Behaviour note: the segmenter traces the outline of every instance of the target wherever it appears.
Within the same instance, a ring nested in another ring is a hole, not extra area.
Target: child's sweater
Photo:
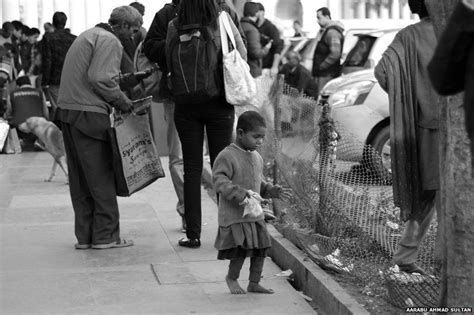
[[[266,183],[263,177],[263,160],[260,154],[256,151],[245,151],[232,143],[219,153],[214,163],[212,171],[214,188],[220,196],[219,201],[218,222],[219,226],[228,226],[232,224],[243,222],[253,222],[265,219],[263,215],[255,218],[242,217],[244,210],[244,206],[238,204],[245,199],[247,191],[251,190],[258,193],[264,198],[277,197],[277,193],[272,184]]]

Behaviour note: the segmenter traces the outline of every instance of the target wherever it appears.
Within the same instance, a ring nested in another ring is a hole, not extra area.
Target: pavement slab
[[[267,257],[263,275],[262,284],[275,290],[275,294],[269,295],[249,293],[241,296],[230,295],[224,280],[229,262],[216,260],[217,253],[213,246],[217,230],[217,206],[210,196],[202,188],[202,246],[198,249],[181,248],[177,244],[178,240],[185,236],[180,230],[181,220],[176,211],[177,200],[167,168],[168,162],[167,156],[161,158],[167,176],[128,198],[119,198],[121,237],[134,239],[135,245],[127,248],[103,250],[74,250],[74,217],[65,176],[59,169],[52,182],[44,182],[44,178],[48,177],[52,164],[52,158],[46,152],[26,152],[16,155],[0,155],[0,285],[0,314],[7,314],[265,314],[316,314],[312,308],[285,279],[275,276],[282,270]],[[241,277],[241,286],[246,288],[249,264],[247,260],[242,270]]]

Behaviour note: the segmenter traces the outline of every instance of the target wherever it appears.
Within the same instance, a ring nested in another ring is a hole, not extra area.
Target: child
[[[237,134],[235,142],[228,146],[218,154],[213,166],[213,181],[216,191],[220,196],[219,201],[218,220],[219,226],[215,246],[218,251],[218,259],[230,259],[229,270],[225,280],[232,294],[242,294],[247,293],[240,286],[237,280],[246,257],[251,257],[249,281],[247,292],[263,293],[272,294],[273,290],[265,288],[259,284],[266,254],[271,245],[270,237],[267,230],[263,212],[256,217],[243,216],[245,206],[243,204],[244,200],[255,192],[263,197],[284,198],[290,198],[290,189],[284,189],[278,185],[273,186],[263,180],[263,160],[259,153],[255,151],[263,142],[266,130],[265,120],[260,114],[254,111],[246,111],[238,119],[236,130]]]

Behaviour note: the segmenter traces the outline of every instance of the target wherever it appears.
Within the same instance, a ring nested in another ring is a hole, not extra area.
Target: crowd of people
[[[204,140],[206,136],[215,187],[218,194],[219,224],[215,246],[218,251],[218,258],[231,260],[226,281],[233,294],[245,293],[237,281],[245,257],[251,257],[250,282],[247,292],[273,293],[259,284],[264,259],[270,243],[263,210],[252,216],[244,216],[244,211],[263,198],[289,198],[289,190],[262,181],[263,161],[257,150],[265,138],[266,122],[257,112],[246,112],[238,117],[234,138],[234,106],[228,103],[225,96],[219,28],[220,15],[229,16],[238,53],[248,63],[251,76],[283,74],[289,85],[310,96],[317,97],[319,91],[329,80],[340,75],[340,60],[345,31],[339,23],[332,21],[330,10],[320,7],[315,16],[320,26],[311,72],[300,65],[301,57],[294,51],[285,52],[288,63],[282,65],[283,41],[276,26],[265,17],[265,7],[259,2],[245,2],[241,19],[230,3],[223,0],[173,0],[156,13],[147,33],[143,26],[144,6],[137,2],[115,8],[106,23],[99,23],[75,37],[66,27],[67,17],[62,11],[54,13],[51,24],[46,22],[42,39],[38,41],[40,31],[16,21],[4,22],[0,36],[0,83],[2,90],[2,114],[13,129],[28,116],[42,116],[54,121],[62,129],[68,162],[70,193],[75,216],[76,249],[106,249],[132,246],[134,241],[121,238],[115,179],[109,133],[111,109],[126,113],[132,111],[132,100],[147,96],[138,79],[126,84],[120,81],[123,75],[136,73],[137,48],[142,45],[144,54],[150,62],[158,64],[162,73],[155,101],[164,104],[170,172],[178,201],[176,207],[186,236],[178,241],[179,246],[198,249],[201,245],[201,181]],[[439,174],[432,171],[437,168],[438,111],[430,106],[435,103],[436,94],[429,80],[427,68],[437,42],[423,1],[409,1],[414,13],[420,14],[421,22],[400,32],[376,68],[377,79],[390,95],[392,114],[396,129],[393,139],[419,139],[407,147],[406,142],[394,143],[392,161],[396,160],[394,193],[409,221],[406,232],[394,257],[396,263],[406,272],[424,272],[414,264],[419,243],[434,214],[433,207],[439,187]],[[206,68],[198,65],[199,55],[194,59],[180,60],[181,48],[189,55],[189,47],[214,57],[206,60]],[[408,75],[420,83],[413,89],[392,89],[404,85],[404,75]],[[412,103],[402,109],[395,106],[404,96]],[[303,36],[300,23],[295,21],[295,36]],[[413,174],[419,174],[416,185],[406,186]],[[400,54],[406,57],[406,63],[400,63]],[[407,128],[406,119],[415,125]]]

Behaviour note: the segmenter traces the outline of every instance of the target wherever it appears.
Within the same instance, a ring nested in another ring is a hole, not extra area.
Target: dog
[[[21,123],[18,127],[22,132],[34,134],[43,145],[45,150],[53,156],[54,160],[50,175],[45,181],[47,182],[51,182],[56,173],[57,164],[62,169],[68,179],[68,175],[66,169],[66,156],[63,136],[61,131],[53,122],[49,121],[42,117],[29,117],[25,122]]]

